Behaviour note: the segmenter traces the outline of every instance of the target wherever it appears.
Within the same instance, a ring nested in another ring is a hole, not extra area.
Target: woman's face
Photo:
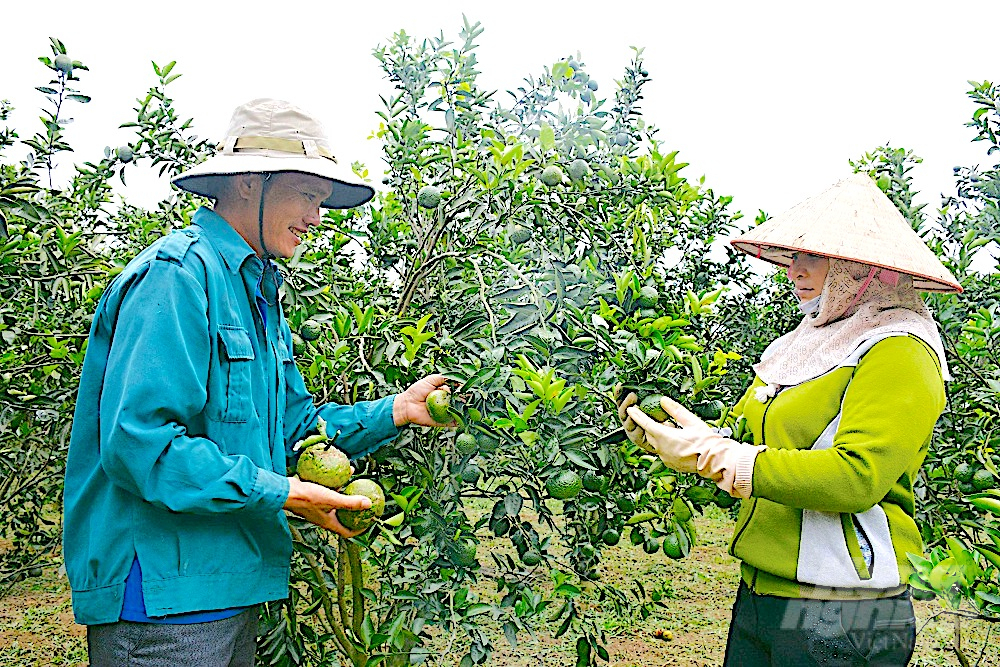
[[[795,284],[795,294],[800,302],[808,301],[820,295],[829,270],[829,258],[801,252],[793,253],[791,264],[786,269],[788,278]]]

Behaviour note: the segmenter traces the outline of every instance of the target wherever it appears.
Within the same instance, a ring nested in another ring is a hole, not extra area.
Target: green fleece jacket
[[[922,552],[922,541],[914,519],[913,483],[924,460],[936,421],[946,402],[938,358],[922,340],[906,334],[868,342],[839,367],[817,378],[798,385],[780,388],[776,395],[762,402],[754,395],[763,382],[757,377],[733,412],[745,416],[755,444],[768,446],[755,460],[752,498],[743,501],[729,551],[742,561],[742,576],[753,592],[765,595],[818,598],[874,598],[900,593],[911,570],[906,554]]]

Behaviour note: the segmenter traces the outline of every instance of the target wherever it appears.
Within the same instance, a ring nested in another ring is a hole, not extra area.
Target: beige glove
[[[695,472],[714,481],[718,487],[734,497],[749,498],[752,494],[752,476],[756,455],[766,447],[750,445],[726,438],[716,433],[702,420],[682,406],[671,399],[664,397],[661,401],[662,408],[677,422],[677,427],[655,421],[636,407],[628,407],[626,411],[636,426],[644,431],[645,441],[660,457],[668,467],[681,472]]]

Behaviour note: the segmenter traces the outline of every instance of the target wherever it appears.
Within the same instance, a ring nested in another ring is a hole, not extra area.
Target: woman
[[[741,560],[741,578],[728,639],[725,665],[905,665],[915,644],[915,621],[906,582],[911,571],[906,553],[921,553],[922,543],[914,518],[913,486],[944,403],[945,357],[937,328],[916,290],[961,291],[960,287],[869,177],[857,174],[758,227],[732,245],[759,258],[785,266],[805,317],[795,330],[771,343],[754,369],[757,376],[733,412],[747,420],[753,445],[725,438],[674,401],[665,398],[662,405],[677,425],[657,423],[634,406],[634,395],[625,398],[619,411],[631,440],[655,452],[673,469],[701,474],[743,502],[729,552]]]

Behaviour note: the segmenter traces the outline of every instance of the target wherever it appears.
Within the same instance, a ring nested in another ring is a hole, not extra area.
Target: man
[[[405,424],[437,425],[425,410],[426,394],[444,383],[444,376],[430,375],[398,395],[371,402],[315,407],[291,355],[291,333],[277,301],[280,278],[270,258],[291,256],[309,229],[321,223],[320,208],[348,208],[366,203],[375,192],[335,162],[320,124],[299,109],[278,100],[255,100],[236,109],[220,153],[172,180],[180,188],[215,199],[214,209],[198,209],[190,227],[162,238],[140,253],[107,288],[95,313],[76,408],[65,481],[64,549],[76,621],[88,625],[88,644],[92,665],[253,665],[258,604],[286,597],[292,545],[283,508],[339,535],[352,536],[336,519],[335,509],[367,509],[371,501],[286,476],[286,456],[295,442],[316,431],[317,417],[324,418],[337,446],[356,459],[391,441]]]

